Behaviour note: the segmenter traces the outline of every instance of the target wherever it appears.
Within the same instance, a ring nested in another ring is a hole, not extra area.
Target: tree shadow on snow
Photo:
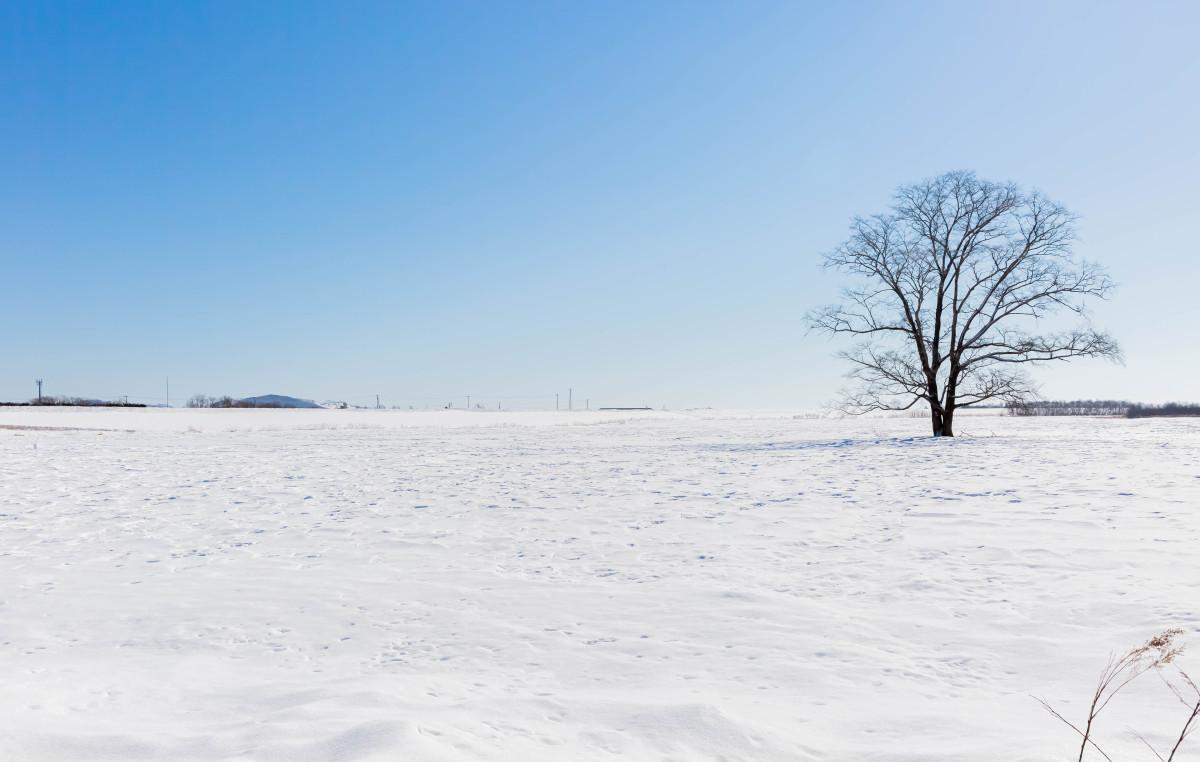
[[[940,442],[965,442],[970,440],[963,438],[937,438],[930,436],[863,438],[859,439],[849,438],[825,440],[777,441],[740,443],[718,443],[702,446],[705,450],[731,452],[822,450],[877,446],[905,447],[920,446],[930,446]]]

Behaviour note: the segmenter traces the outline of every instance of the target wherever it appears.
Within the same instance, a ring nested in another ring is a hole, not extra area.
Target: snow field
[[[505,414],[332,411],[79,411],[7,409],[0,416],[0,759],[41,761],[126,760],[1047,760],[1067,758],[1073,738],[1029,697],[1033,693],[1077,714],[1107,656],[1171,625],[1183,626],[1200,649],[1200,424],[1183,420],[963,418],[956,441],[928,440],[918,420],[806,420],[776,414]],[[1132,726],[1153,742],[1175,729],[1170,698],[1148,683],[1111,710],[1111,746],[1150,753],[1126,732]]]

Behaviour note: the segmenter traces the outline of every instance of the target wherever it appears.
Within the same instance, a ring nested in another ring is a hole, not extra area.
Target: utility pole
[[[379,395],[377,393],[376,398],[376,409],[380,409],[381,408],[380,399]]]
[[[169,396],[169,375],[165,380],[165,407],[170,407]]]
[[[556,411],[560,410],[559,401],[559,393],[555,393],[556,403]]]
[[[590,410],[590,399],[586,399],[585,402],[585,408],[586,410]]]
[[[42,393],[43,379],[39,378],[36,380],[37,390],[38,388],[37,399],[38,403],[40,404],[42,400]]]
[[[469,410],[471,409],[471,395],[466,395],[466,409]]]
[[[573,388],[569,387],[568,402],[568,409],[573,411]]]

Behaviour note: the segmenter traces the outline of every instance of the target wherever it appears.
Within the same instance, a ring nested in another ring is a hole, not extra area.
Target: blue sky
[[[1200,56],[1196,55],[1197,3],[478,3],[80,3],[6,4],[0,12],[0,221],[3,273],[0,399],[27,399],[41,375],[49,393],[161,400],[166,375],[176,402],[193,393],[280,394],[409,405],[438,404],[463,395],[532,406],[571,386],[594,404],[803,406],[830,400],[842,382],[834,341],[804,334],[804,311],[835,298],[841,279],[820,268],[821,254],[843,239],[851,216],[883,210],[895,186],[959,167],[1042,190],[1082,214],[1079,254],[1106,264],[1121,288],[1094,316],[1125,345],[1125,366],[1090,361],[1039,373],[1047,396],[1200,399],[1198,345],[1200,253],[1193,227],[1200,214]]]

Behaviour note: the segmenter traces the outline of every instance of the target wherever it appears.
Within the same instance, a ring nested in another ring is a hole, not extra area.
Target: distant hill
[[[266,406],[289,408],[322,408],[322,406],[311,400],[304,399],[283,395],[270,394],[245,398],[239,401],[249,405],[261,407]]]

